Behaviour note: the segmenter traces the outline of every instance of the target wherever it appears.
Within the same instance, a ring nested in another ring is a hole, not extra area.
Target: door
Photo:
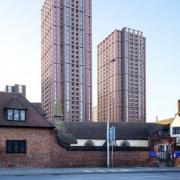
[[[169,145],[165,144],[159,144],[158,147],[158,157],[160,164],[164,164],[165,166],[169,166],[170,158]]]

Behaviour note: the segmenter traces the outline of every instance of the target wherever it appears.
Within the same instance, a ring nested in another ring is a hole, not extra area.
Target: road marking
[[[88,173],[94,172],[91,170],[83,170],[83,172]]]
[[[128,172],[130,170],[126,169],[120,169],[120,172]]]

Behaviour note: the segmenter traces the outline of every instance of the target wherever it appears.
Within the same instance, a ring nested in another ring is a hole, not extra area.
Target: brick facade
[[[68,150],[58,144],[56,140],[56,133],[53,129],[37,128],[13,128],[2,127],[0,130],[0,167],[59,167],[82,166],[106,166],[106,151],[96,150],[87,151],[79,150]],[[151,165],[151,160],[148,156],[148,151],[144,150],[138,150],[134,151],[114,151],[114,166],[124,166],[126,165],[131,166],[137,165],[135,166],[147,166]],[[6,140],[27,140],[27,150],[26,154],[6,154]]]
[[[52,134],[51,130],[47,129],[27,128],[0,128],[0,135],[1,133],[0,140],[0,166],[3,167],[48,167],[51,163],[51,150],[52,152],[51,144]],[[27,142],[27,152],[24,154],[7,154],[6,151],[6,140],[26,140]]]

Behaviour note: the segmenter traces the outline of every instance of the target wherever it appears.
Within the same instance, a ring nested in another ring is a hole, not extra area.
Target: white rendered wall
[[[135,147],[148,147],[148,140],[125,140],[128,141],[130,145],[130,146]],[[71,146],[84,146],[85,142],[89,140],[90,139],[77,139],[77,142],[79,143],[75,144],[71,144]],[[105,142],[105,140],[91,140],[95,145],[96,146],[103,146],[103,145]],[[118,146],[120,146],[123,142],[124,140],[116,140],[117,147]]]
[[[173,121],[170,126],[170,136],[173,137],[180,137],[180,134],[175,134],[173,135],[172,131],[173,127],[180,127],[180,116],[179,115],[175,115],[175,117]]]

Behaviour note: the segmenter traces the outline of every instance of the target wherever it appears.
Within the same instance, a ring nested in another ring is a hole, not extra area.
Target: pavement
[[[170,172],[180,172],[180,168],[176,167],[144,167],[124,168],[89,168],[81,167],[83,168],[78,167],[80,168],[0,168],[0,176],[33,176],[52,175],[69,175],[88,174],[103,174],[122,173],[151,173]]]

